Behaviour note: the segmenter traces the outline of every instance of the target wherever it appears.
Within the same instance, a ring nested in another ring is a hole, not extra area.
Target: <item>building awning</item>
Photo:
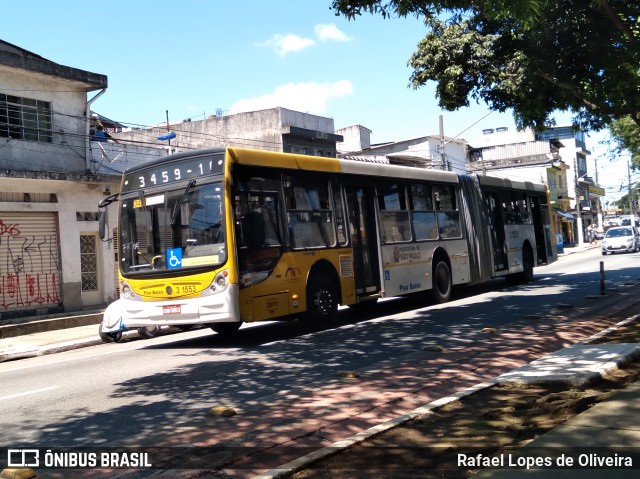
[[[560,216],[561,216],[564,221],[571,221],[575,220],[575,217],[571,214],[567,212],[560,209],[554,209],[554,212]]]

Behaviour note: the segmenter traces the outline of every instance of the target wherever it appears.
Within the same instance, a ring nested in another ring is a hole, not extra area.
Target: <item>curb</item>
[[[102,310],[94,313],[71,316],[65,316],[57,318],[52,318],[14,324],[9,324],[0,326],[0,339],[3,339],[43,332],[52,331],[90,325],[94,324],[98,325],[102,321],[103,315]]]
[[[98,337],[94,338],[88,338],[79,340],[64,342],[46,346],[36,347],[29,349],[23,349],[9,350],[4,352],[0,352],[0,363],[10,361],[30,358],[63,352],[78,349],[95,345],[101,344],[104,342]]]

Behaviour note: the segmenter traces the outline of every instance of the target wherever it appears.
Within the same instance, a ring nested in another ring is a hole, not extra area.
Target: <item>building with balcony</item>
[[[119,176],[99,173],[91,169],[88,115],[92,99],[88,99],[91,92],[96,92],[94,99],[107,89],[107,76],[59,64],[0,39],[0,324],[47,313],[75,311],[107,303],[114,295],[113,272],[113,246],[98,239],[98,203],[106,192],[119,186]]]
[[[600,207],[600,198],[606,193],[588,176],[587,165],[587,157],[591,152],[586,148],[584,131],[574,131],[570,126],[560,126],[537,132],[530,129],[522,131],[510,131],[506,128],[487,129],[483,131],[483,146],[470,149],[470,157],[469,170],[477,173],[511,177],[518,174],[521,178],[544,183],[549,187],[550,202],[553,208],[556,231],[563,234],[564,243],[583,243],[585,230],[589,224],[602,224],[602,215]]]

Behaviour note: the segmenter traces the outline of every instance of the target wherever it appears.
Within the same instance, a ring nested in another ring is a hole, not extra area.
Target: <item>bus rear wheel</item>
[[[210,324],[210,328],[215,332],[221,335],[230,335],[236,332],[241,328],[242,322],[238,321],[239,322],[228,322],[214,323]]]
[[[446,261],[440,259],[435,265],[433,269],[433,274],[432,295],[434,300],[438,303],[445,303],[450,300],[452,289],[452,281],[450,268]]]
[[[534,257],[531,248],[524,247],[522,251],[522,261],[523,271],[509,275],[506,278],[509,284],[516,285],[528,283],[534,280],[534,275]]]
[[[338,298],[336,290],[332,282],[325,275],[313,276],[307,285],[307,317],[312,320],[317,320],[331,317],[336,313],[338,305]]]
[[[533,251],[529,248],[523,249],[523,264],[522,281],[524,283],[533,281],[534,277],[534,258]]]

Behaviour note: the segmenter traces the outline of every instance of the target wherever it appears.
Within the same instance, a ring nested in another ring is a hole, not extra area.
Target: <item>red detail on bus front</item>
[[[169,306],[163,306],[162,311],[163,309],[163,315],[167,315],[180,314],[181,312],[181,305],[171,305]]]

